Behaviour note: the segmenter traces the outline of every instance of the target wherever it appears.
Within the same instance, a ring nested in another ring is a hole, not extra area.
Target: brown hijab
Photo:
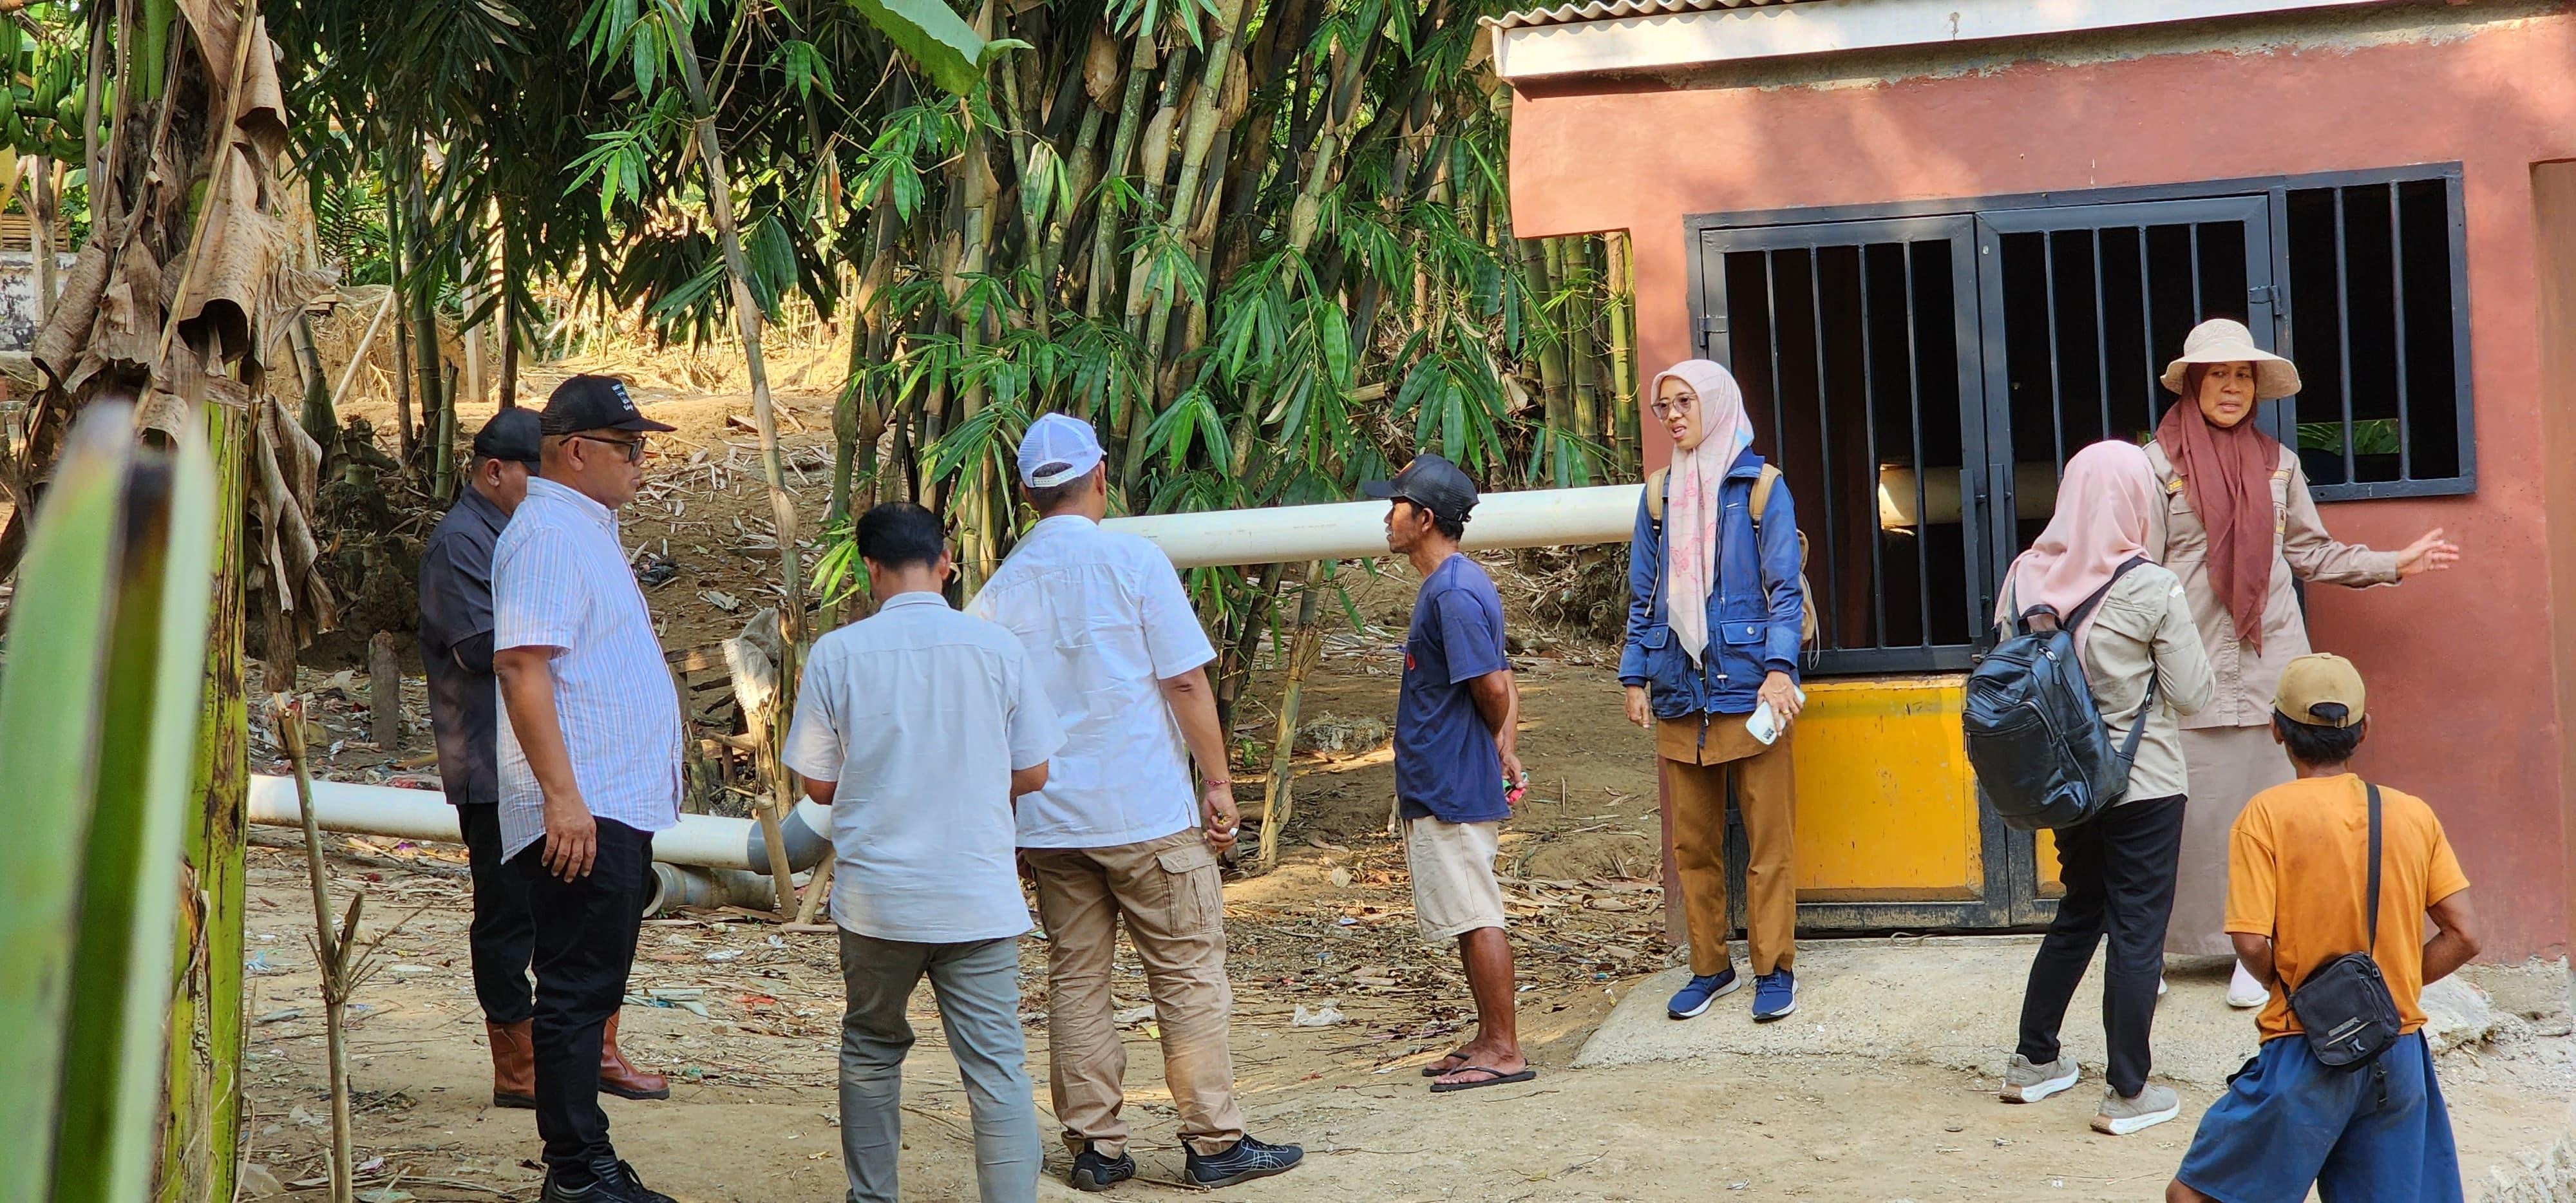
[[[2208,567],[2214,594],[2229,610],[2238,637],[2259,654],[2261,650],[2262,618],[2277,557],[2274,542],[2276,519],[2270,499],[2270,479],[2280,464],[2281,444],[2257,428],[2251,414],[2232,428],[2209,423],[2195,397],[2187,393],[2166,411],[2157,429],[2157,439],[2181,480],[2187,501],[2209,533]]]

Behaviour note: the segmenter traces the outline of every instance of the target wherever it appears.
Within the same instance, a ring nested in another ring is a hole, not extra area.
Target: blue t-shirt
[[[1420,590],[1410,627],[1393,739],[1396,787],[1401,815],[1407,819],[1432,816],[1451,823],[1496,822],[1509,814],[1496,741],[1477,710],[1467,681],[1507,668],[1502,602],[1488,575],[1464,555],[1453,554],[1430,574]]]

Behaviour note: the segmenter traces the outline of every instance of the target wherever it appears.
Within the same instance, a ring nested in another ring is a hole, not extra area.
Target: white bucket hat
[[[2183,394],[2185,373],[2191,364],[2253,362],[2256,369],[2256,401],[2266,401],[2298,394],[2302,383],[2295,365],[2288,359],[2263,350],[2256,345],[2250,330],[2242,323],[2229,319],[2208,319],[2192,329],[2186,337],[2182,354],[2168,364],[2160,379],[2167,390],[2178,395]]]

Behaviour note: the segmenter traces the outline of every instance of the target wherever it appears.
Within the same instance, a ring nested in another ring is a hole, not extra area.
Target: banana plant
[[[115,1203],[146,1197],[156,1149],[182,842],[208,625],[215,507],[211,457],[196,433],[155,447],[137,444],[130,405],[93,402],[82,418],[36,514],[9,617],[6,667],[0,667],[0,808],[13,834],[0,842],[0,1030],[12,1035],[0,1044],[0,1147],[0,1198]]]

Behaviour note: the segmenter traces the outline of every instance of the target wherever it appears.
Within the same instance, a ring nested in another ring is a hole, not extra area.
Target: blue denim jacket
[[[1651,518],[1642,493],[1630,557],[1632,600],[1619,674],[1623,684],[1648,686],[1654,713],[1661,719],[1702,714],[1746,714],[1755,709],[1757,689],[1769,671],[1782,671],[1797,679],[1804,602],[1799,586],[1801,559],[1795,509],[1785,479],[1773,486],[1758,533],[1750,511],[1751,494],[1764,460],[1749,449],[1740,454],[1721,484],[1718,581],[1708,600],[1709,645],[1697,666],[1673,638],[1665,605],[1666,571],[1661,522]]]

